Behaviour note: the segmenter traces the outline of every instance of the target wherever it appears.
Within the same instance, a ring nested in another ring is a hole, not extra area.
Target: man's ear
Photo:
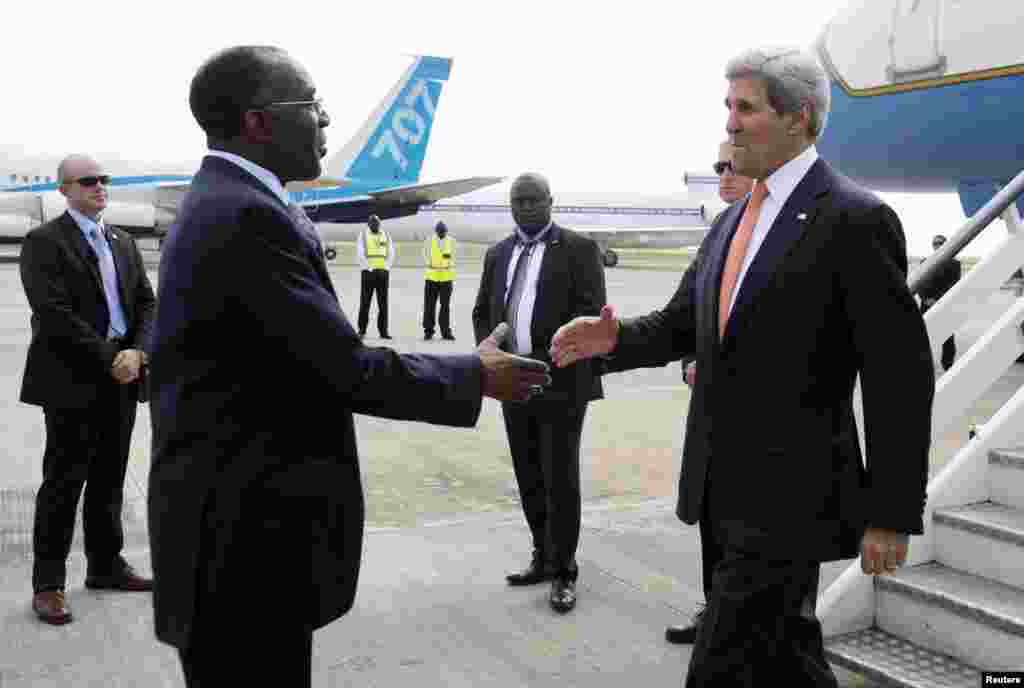
[[[272,139],[272,128],[269,115],[265,110],[246,110],[242,116],[242,137],[249,142],[258,143],[266,143]]]

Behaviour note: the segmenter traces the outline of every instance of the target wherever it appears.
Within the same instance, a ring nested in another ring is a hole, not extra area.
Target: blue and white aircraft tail
[[[364,222],[373,213],[384,219],[414,215],[422,206],[499,183],[503,177],[475,177],[425,184],[418,184],[443,84],[451,75],[452,59],[419,55],[344,148],[329,158],[322,177],[310,182],[291,183],[287,186],[293,200],[303,206],[314,221],[339,223]],[[175,216],[177,208],[190,186],[190,174],[147,174],[144,166],[121,163],[108,163],[98,156],[112,175],[105,221],[141,236],[162,236]],[[0,241],[19,241],[30,228],[63,212],[66,206],[53,177],[40,174],[40,165],[22,160],[5,160],[0,154]],[[52,162],[42,167],[48,170],[56,167]]]

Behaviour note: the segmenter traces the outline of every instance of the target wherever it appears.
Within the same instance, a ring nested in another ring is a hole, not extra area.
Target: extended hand
[[[135,381],[138,377],[144,358],[144,354],[142,351],[133,349],[126,349],[121,351],[116,355],[111,367],[111,374],[119,384],[126,384]]]
[[[887,530],[875,528],[868,528],[863,535],[861,563],[863,572],[868,575],[892,573],[905,562],[908,548],[909,535]]]
[[[511,331],[507,323],[500,323],[490,335],[482,341],[477,350],[483,366],[483,395],[502,401],[525,401],[534,395],[542,392],[543,388],[551,384],[548,365],[544,362],[502,352],[499,348]]]
[[[564,367],[582,359],[587,359],[599,355],[610,353],[616,346],[619,323],[611,306],[605,304],[600,313],[600,317],[580,316],[559,328],[552,339],[550,354],[557,367]]]

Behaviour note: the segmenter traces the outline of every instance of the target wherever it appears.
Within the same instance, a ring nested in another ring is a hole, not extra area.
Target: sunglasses
[[[106,186],[110,184],[111,178],[109,175],[99,175],[97,176],[86,176],[75,179],[65,181],[65,184],[69,185],[77,183],[84,187],[92,187],[98,184],[98,183]]]
[[[289,106],[311,107],[317,115],[319,117],[325,116],[327,112],[322,97],[310,100],[282,101],[272,102],[257,106],[253,106],[259,109],[263,109],[276,107]]]
[[[731,162],[725,161],[719,161],[714,164],[713,167],[714,172],[719,176],[723,175],[727,171],[732,172],[733,168]]]

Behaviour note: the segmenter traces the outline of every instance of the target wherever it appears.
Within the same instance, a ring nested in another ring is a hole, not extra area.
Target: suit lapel
[[[535,300],[535,304],[543,304],[544,293],[552,278],[552,275],[557,274],[558,270],[551,270],[553,266],[565,260],[564,250],[565,250],[560,227],[552,223],[548,236],[544,240],[545,245],[539,272]],[[534,307],[535,315],[539,309]]]
[[[98,257],[93,249],[86,239],[77,223],[69,213],[65,212],[61,217],[62,226],[67,240],[73,250],[77,253],[92,276],[94,285],[103,296],[103,285],[98,263]]]
[[[497,314],[497,323],[504,319],[508,269],[515,244],[515,236],[507,238],[498,244],[492,288],[492,313]]]
[[[778,267],[796,246],[814,221],[817,213],[815,202],[817,197],[828,189],[824,160],[818,159],[790,195],[766,236],[744,277],[735,301],[726,330],[726,339],[734,329],[733,322],[740,322],[756,299],[756,295],[767,286]]]
[[[706,258],[707,264],[700,277],[699,287],[703,295],[698,302],[706,308],[704,322],[713,332],[713,337],[716,342],[719,338],[718,331],[718,313],[722,274],[732,239],[737,229],[749,198],[741,203],[735,203],[723,213],[718,222],[718,226],[727,229],[718,233],[716,242],[710,247]]]

